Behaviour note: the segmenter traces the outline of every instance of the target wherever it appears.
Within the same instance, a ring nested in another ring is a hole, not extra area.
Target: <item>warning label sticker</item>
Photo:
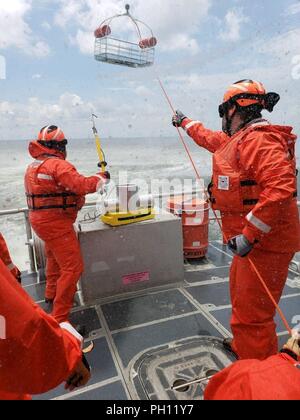
[[[128,285],[136,283],[145,282],[150,280],[150,272],[142,272],[140,273],[136,273],[128,275],[122,277],[122,280],[124,285]]]

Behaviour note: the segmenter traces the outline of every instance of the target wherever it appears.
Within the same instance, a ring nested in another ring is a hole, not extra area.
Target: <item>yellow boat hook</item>
[[[101,142],[99,134],[95,124],[95,118],[99,118],[94,114],[92,114],[93,128],[93,130],[92,128],[95,137],[96,147],[97,153],[98,155],[102,173],[105,173],[107,164],[105,161],[105,158],[104,153],[101,146]]]

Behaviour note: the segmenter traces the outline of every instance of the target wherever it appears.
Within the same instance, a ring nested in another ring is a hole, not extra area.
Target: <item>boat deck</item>
[[[87,345],[92,339],[96,347],[87,357],[92,367],[93,378],[87,387],[66,395],[62,386],[44,395],[35,397],[37,399],[102,400],[154,399],[202,399],[201,386],[196,385],[180,392],[171,391],[170,378],[183,378],[187,381],[202,377],[201,363],[211,366],[223,357],[222,363],[230,363],[230,355],[215,354],[213,358],[207,349],[199,350],[202,345],[200,337],[217,337],[221,338],[230,336],[230,314],[231,310],[229,290],[229,269],[232,257],[220,242],[213,242],[210,246],[207,259],[186,264],[184,282],[171,288],[147,291],[130,296],[121,296],[102,302],[92,307],[74,307],[71,318],[73,325],[84,327]],[[281,302],[281,307],[290,323],[299,312],[300,286],[300,275],[291,269]],[[45,284],[38,284],[34,276],[24,275],[24,288],[42,306]],[[287,336],[281,321],[277,316],[278,332],[281,344],[285,341]],[[218,341],[213,340],[212,347],[218,351]]]

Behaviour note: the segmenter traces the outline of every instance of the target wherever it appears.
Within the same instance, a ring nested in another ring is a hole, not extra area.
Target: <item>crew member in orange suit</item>
[[[294,253],[300,250],[300,236],[299,215],[297,205],[297,177],[295,151],[296,138],[291,127],[273,125],[261,117],[263,109],[272,112],[280,98],[278,94],[268,93],[261,83],[250,80],[242,80],[230,86],[219,109],[220,116],[223,120],[223,132],[215,132],[205,128],[200,122],[191,120],[178,111],[173,118],[173,125],[184,128],[197,144],[213,153],[213,178],[209,190],[213,208],[221,212],[224,235],[228,241],[229,248],[235,255],[231,269],[230,280],[231,298],[233,307],[231,324],[234,340],[226,343],[241,359],[256,359],[263,360],[278,353],[278,344],[274,319],[275,308],[246,257],[250,254],[252,260],[278,303],[280,300]]]
[[[67,320],[74,301],[78,281],[84,269],[80,247],[74,227],[78,212],[85,203],[85,195],[96,192],[98,189],[102,189],[109,180],[110,176],[108,172],[89,177],[85,177],[79,174],[74,166],[66,160],[66,149],[67,141],[61,129],[56,126],[48,126],[41,129],[37,140],[30,143],[29,148],[29,153],[36,160],[28,167],[25,177],[25,186],[28,204],[30,211],[30,222],[35,232],[45,243],[47,262],[47,276],[46,303],[53,304],[53,310],[52,314],[59,323]]]
[[[42,394],[56,387],[66,380],[66,389],[72,390],[80,386],[86,385],[90,378],[89,367],[82,354],[81,347],[83,339],[72,327],[69,323],[58,324],[53,317],[46,314],[35,304],[17,282],[13,281],[13,276],[0,260],[0,400],[27,400],[31,398],[29,394]]]
[[[6,242],[2,234],[0,232],[0,258],[2,261],[6,266],[14,277],[16,278],[19,283],[21,283],[21,274],[20,270],[16,267],[12,261]]]
[[[281,353],[270,357],[264,361],[252,360],[247,360],[239,361],[214,376],[210,381],[205,392],[205,400],[300,400],[300,341],[296,338],[291,338],[285,346]]]

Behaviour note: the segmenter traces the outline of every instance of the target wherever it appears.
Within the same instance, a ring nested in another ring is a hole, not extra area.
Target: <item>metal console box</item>
[[[182,282],[184,277],[183,245],[181,219],[169,214],[158,215],[154,220],[116,228],[112,228],[99,221],[89,224],[79,224],[79,238],[85,265],[85,270],[81,280],[81,292],[85,304],[91,304],[101,299],[125,293],[129,293],[160,286]]]

